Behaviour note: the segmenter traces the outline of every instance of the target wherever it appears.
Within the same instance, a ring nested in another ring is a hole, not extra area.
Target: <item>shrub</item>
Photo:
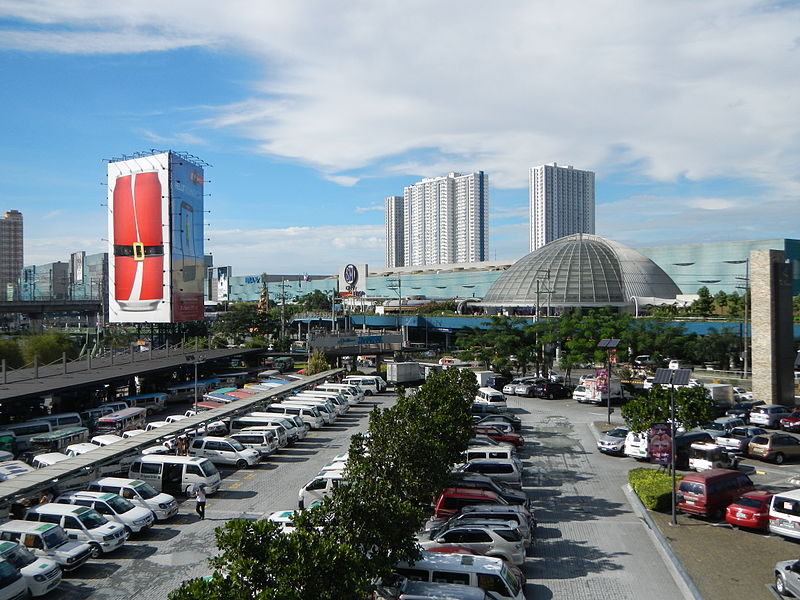
[[[668,472],[657,469],[640,467],[629,471],[628,478],[629,483],[647,510],[667,511],[671,509],[671,501],[672,479]],[[680,480],[682,476],[678,475],[676,480]]]

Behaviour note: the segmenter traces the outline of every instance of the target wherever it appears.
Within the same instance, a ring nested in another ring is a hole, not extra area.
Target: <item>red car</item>
[[[796,432],[800,431],[800,411],[794,411],[789,415],[780,419],[780,427],[787,431],[791,431]]]
[[[507,442],[520,447],[524,445],[524,440],[520,434],[509,431],[504,431],[496,426],[494,425],[481,425],[480,424],[472,427],[473,434],[485,435],[499,442]]]
[[[764,530],[768,529],[769,521],[769,507],[773,494],[761,491],[752,491],[744,494],[726,508],[725,520],[732,525],[754,529]]]

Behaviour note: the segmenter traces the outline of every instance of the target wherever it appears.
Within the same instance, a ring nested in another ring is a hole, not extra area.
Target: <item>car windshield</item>
[[[21,569],[31,564],[37,560],[35,555],[25,547],[17,545],[13,550],[3,557],[14,565],[17,569]]]
[[[17,569],[8,562],[4,560],[0,560],[0,588],[3,588],[20,578],[22,576]]]
[[[43,541],[46,548],[55,548],[67,543],[69,539],[64,530],[60,527],[53,527],[43,534]]]
[[[120,514],[125,513],[136,507],[133,503],[128,500],[117,495],[115,495],[110,498],[106,500],[107,504],[113,509],[115,513]]]
[[[740,506],[758,509],[763,505],[762,501],[757,499],[745,497],[742,497],[737,500],[734,503],[735,506]]]
[[[628,430],[624,428],[616,428],[606,432],[607,436],[615,438],[624,438],[628,435]]]
[[[102,516],[94,510],[89,510],[77,516],[78,520],[88,529],[95,529],[109,522]]]
[[[679,485],[679,491],[686,493],[698,494],[699,495],[703,493],[703,485],[699,483],[693,482],[682,481]]]
[[[203,473],[206,477],[210,477],[218,473],[218,471],[214,465],[210,461],[206,460],[200,463],[200,467]]]
[[[703,426],[703,429],[717,431],[723,431],[725,430],[724,426],[720,423],[713,422],[707,424]]]
[[[503,529],[501,530],[495,530],[497,534],[505,540],[511,542],[518,542],[522,539],[519,531],[510,529]]]
[[[241,451],[245,450],[244,446],[238,440],[232,439],[231,439],[229,443],[236,451]]]
[[[138,493],[141,498],[147,500],[155,497],[158,493],[150,484],[146,482],[135,486],[134,490]]]

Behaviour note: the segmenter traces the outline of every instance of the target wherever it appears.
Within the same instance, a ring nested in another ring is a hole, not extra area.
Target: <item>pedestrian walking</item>
[[[201,520],[205,520],[205,513],[206,501],[205,486],[201,484],[196,487],[195,491],[196,507],[196,511]]]

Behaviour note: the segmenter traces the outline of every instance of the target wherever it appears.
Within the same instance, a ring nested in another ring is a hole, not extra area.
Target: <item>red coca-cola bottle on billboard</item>
[[[113,193],[113,228],[115,283],[115,297],[121,308],[127,311],[154,311],[163,299],[163,272],[164,250],[162,230],[162,187],[156,171],[117,177]]]

